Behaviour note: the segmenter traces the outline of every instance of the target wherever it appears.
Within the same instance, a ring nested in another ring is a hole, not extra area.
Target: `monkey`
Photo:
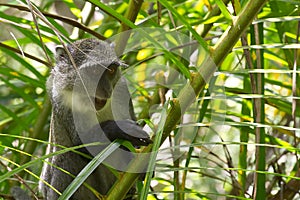
[[[120,67],[125,65],[117,56],[111,44],[97,39],[83,39],[67,45],[67,49],[60,47],[56,47],[56,66],[51,70],[51,74],[47,81],[47,89],[52,105],[52,112],[50,124],[49,143],[47,150],[47,154],[62,150],[58,145],[66,147],[71,147],[92,142],[99,142],[108,143],[117,139],[129,140],[133,146],[147,146],[152,142],[148,135],[136,122],[132,103],[125,79],[121,75]],[[70,174],[75,176],[89,163],[90,159],[76,153],[70,151],[49,158],[42,168],[41,179],[48,183],[57,190],[62,193],[74,178]],[[89,176],[85,182],[91,186],[102,195],[106,195],[118,178],[103,164],[100,164],[96,170]],[[98,199],[90,190],[83,185],[81,185],[71,198],[72,200],[91,199]],[[111,156],[108,160],[116,160],[125,168],[134,157],[127,148],[123,147],[119,151],[124,152],[124,156],[115,157]],[[39,186],[46,200],[54,200],[59,198],[59,194],[48,186],[41,180]],[[107,145],[99,145],[98,147],[86,148],[81,149],[83,153],[87,153],[94,156],[104,149]],[[129,192],[127,199],[133,199],[134,187]],[[125,96],[127,100],[123,102]]]

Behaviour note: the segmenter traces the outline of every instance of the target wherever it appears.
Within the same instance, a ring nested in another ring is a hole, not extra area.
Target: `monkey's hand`
[[[114,141],[116,139],[121,139],[129,141],[135,146],[146,146],[152,143],[147,133],[139,126],[138,126],[136,122],[132,120],[119,120],[117,121],[109,120],[104,122],[100,123],[100,126],[106,136],[110,141]]]
[[[89,130],[82,135],[81,136],[81,140],[84,139],[81,143],[75,144],[73,145],[88,144],[86,143],[101,142],[103,145],[92,146],[88,147],[88,152],[86,147],[79,150],[82,152],[92,155],[96,155],[100,152],[111,142],[117,139],[121,139],[129,141],[132,145],[136,147],[143,146],[147,146],[152,143],[153,143],[146,132],[133,120],[116,120],[118,121],[110,120],[103,122],[94,126]]]

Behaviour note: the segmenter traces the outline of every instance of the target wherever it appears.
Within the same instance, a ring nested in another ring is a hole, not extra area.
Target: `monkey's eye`
[[[111,68],[113,69],[108,68],[110,69],[107,69],[110,74],[114,74],[116,70],[117,69]]]
[[[57,46],[56,49],[56,55],[57,59],[61,61],[62,60],[64,60],[68,58],[66,51],[62,46]]]
[[[110,74],[114,74],[117,70],[117,69],[120,65],[120,64],[116,62],[112,62],[108,67],[108,69],[107,69]]]

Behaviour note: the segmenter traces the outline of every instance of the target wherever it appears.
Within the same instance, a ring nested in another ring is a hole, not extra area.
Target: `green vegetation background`
[[[132,74],[126,75],[129,82],[137,83],[133,97],[136,114],[139,120],[146,122],[155,138],[154,144],[141,151],[148,152],[153,148],[158,150],[164,141],[164,148],[181,153],[179,159],[150,159],[150,166],[155,167],[155,176],[138,185],[139,199],[300,199],[299,136],[300,117],[299,104],[299,81],[300,53],[299,49],[300,13],[298,0],[236,0],[144,1],[137,0],[127,1],[108,1],[104,3],[95,0],[31,1],[22,0],[18,1],[11,0],[0,4],[0,139],[0,199],[12,199],[10,189],[14,186],[20,186],[34,198],[42,197],[38,192],[38,183],[48,138],[51,105],[47,96],[45,84],[51,69],[55,64],[53,52],[55,45],[89,37],[105,39],[130,29],[160,28],[166,34],[183,34],[190,38],[191,43],[182,43],[173,38],[169,41],[178,49],[197,43],[215,63],[203,62],[201,68],[201,75],[208,74],[205,82],[189,62],[175,57],[171,49],[157,51],[150,48],[148,43],[140,50],[123,55],[122,59],[133,68]],[[120,199],[130,187],[130,183],[137,179],[137,175],[126,173],[110,192],[107,199]],[[167,81],[172,79],[172,68],[177,70],[180,81],[170,84],[178,89],[178,94],[162,85],[160,80]],[[121,54],[127,42],[126,34],[116,39],[116,51]],[[192,140],[175,136],[182,132],[195,135]],[[168,68],[163,72],[154,67],[157,63]],[[159,123],[157,116],[166,120],[165,124]],[[145,36],[151,41],[152,34],[145,32]],[[191,99],[190,94],[196,94],[196,99]],[[168,93],[166,101],[161,97]],[[200,52],[195,59],[201,60]],[[69,194],[75,191],[71,187]]]

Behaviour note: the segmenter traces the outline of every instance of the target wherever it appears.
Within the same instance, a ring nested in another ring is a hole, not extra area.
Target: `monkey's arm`
[[[148,135],[141,127],[137,125],[135,121],[131,120],[119,120],[115,121],[113,120],[109,120],[95,125],[83,135],[85,143],[101,142],[102,144],[97,146],[85,148],[81,149],[82,152],[92,155],[96,155],[100,152],[111,142],[117,139],[121,139],[129,141],[132,145],[136,147],[141,146],[146,146],[152,143],[152,142]]]

